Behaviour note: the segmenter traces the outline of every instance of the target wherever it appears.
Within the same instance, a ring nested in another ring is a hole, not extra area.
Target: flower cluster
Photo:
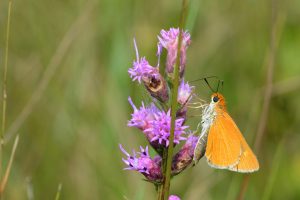
[[[186,63],[186,51],[191,42],[190,38],[190,34],[186,31],[181,30],[181,35],[179,29],[172,28],[168,30],[162,30],[158,38],[158,48],[157,52],[158,62],[157,66],[151,66],[145,57],[140,57],[135,40],[134,41],[134,46],[136,54],[136,58],[128,72],[132,80],[144,85],[146,89],[152,97],[153,102],[148,104],[142,102],[140,107],[136,106],[130,97],[128,99],[129,103],[133,109],[130,119],[127,124],[130,127],[134,127],[140,130],[144,135],[151,146],[158,154],[152,158],[149,154],[148,147],[140,147],[140,152],[133,151],[131,155],[120,145],[121,150],[127,158],[123,158],[123,162],[127,165],[126,170],[132,170],[140,172],[147,180],[156,184],[160,184],[163,178],[162,165],[163,162],[162,157],[163,152],[167,149],[170,143],[171,120],[170,103],[170,91],[172,87],[170,82],[173,78],[174,69],[176,62],[179,38],[179,34],[182,36],[180,52],[180,64],[179,68],[180,76],[180,84],[178,88],[177,107],[178,108],[175,121],[174,140],[173,142],[174,146],[179,145],[182,141],[186,141],[173,157],[172,164],[172,176],[179,174],[191,164],[193,160],[193,154],[198,138],[188,131],[189,127],[185,123],[187,119],[187,106],[193,95],[194,87],[184,81],[184,74]],[[165,48],[167,55],[165,64],[166,76],[164,76],[160,73],[160,56]],[[168,199],[175,200],[180,198],[176,196],[172,195]]]
[[[150,181],[154,181],[161,180],[162,178],[161,168],[160,166],[161,158],[157,157],[153,159],[149,156],[148,149],[148,147],[144,148],[140,146],[140,152],[136,153],[134,150],[132,155],[125,151],[121,144],[120,146],[119,146],[121,150],[127,157],[126,159],[122,159],[124,163],[129,167],[123,169],[128,170],[133,170],[137,171],[141,173]]]
[[[160,148],[167,147],[169,144],[170,128],[171,122],[170,109],[166,112],[157,108],[152,102],[149,107],[145,107],[143,101],[141,106],[138,110],[132,101],[130,97],[128,99],[134,111],[131,116],[133,117],[128,121],[128,126],[138,128],[143,131],[143,132],[150,143],[154,148]],[[179,144],[180,141],[187,139],[183,136],[186,135],[185,129],[189,127],[183,124],[184,120],[183,118],[176,119],[175,124],[174,140],[174,144]]]

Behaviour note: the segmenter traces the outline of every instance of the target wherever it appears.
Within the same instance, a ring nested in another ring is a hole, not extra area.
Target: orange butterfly
[[[198,142],[194,151],[194,162],[197,163],[199,159],[203,156],[204,152],[207,159],[208,164],[214,168],[223,169],[227,169],[233,171],[244,173],[248,173],[256,171],[259,169],[259,164],[257,159],[251,149],[248,145],[240,131],[234,121],[227,112],[225,100],[223,96],[220,93],[216,92],[211,95],[211,103],[204,108],[202,116],[202,128],[200,136]]]

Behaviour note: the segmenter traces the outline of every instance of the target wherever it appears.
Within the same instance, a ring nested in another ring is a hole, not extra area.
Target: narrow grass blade
[[[2,195],[5,189],[6,183],[7,185],[8,178],[10,174],[11,169],[15,154],[18,144],[19,139],[19,135],[17,135],[15,139],[14,143],[8,164],[4,175],[1,181],[0,188],[0,196]]]

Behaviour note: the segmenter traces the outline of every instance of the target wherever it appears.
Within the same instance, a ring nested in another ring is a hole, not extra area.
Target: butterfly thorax
[[[194,151],[194,155],[193,159],[196,164],[203,155],[204,155],[205,151],[208,134],[209,130],[215,119],[217,115],[216,109],[216,103],[212,103],[214,102],[211,103],[204,107],[202,114],[201,123],[202,128],[200,134],[197,144]]]

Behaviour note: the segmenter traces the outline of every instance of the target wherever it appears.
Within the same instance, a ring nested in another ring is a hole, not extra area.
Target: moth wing
[[[240,137],[241,133],[230,116],[224,111],[218,108],[216,110],[217,115],[212,124],[209,131],[208,135],[206,152],[206,156],[208,164],[213,167],[221,169],[229,169],[234,171],[234,167],[239,163],[242,152],[242,146]]]

